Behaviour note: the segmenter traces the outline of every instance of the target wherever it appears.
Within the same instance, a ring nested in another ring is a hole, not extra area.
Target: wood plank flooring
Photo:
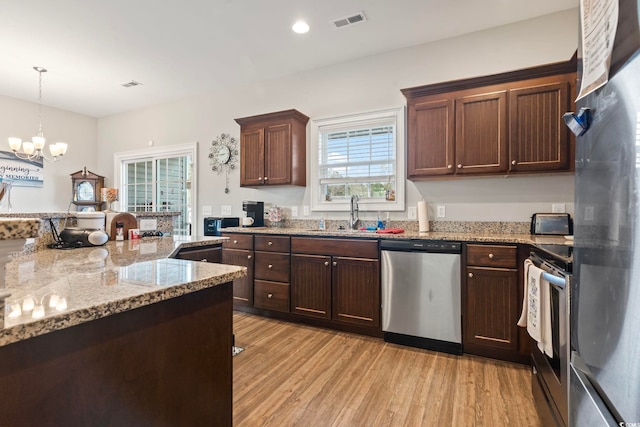
[[[378,339],[288,323],[242,313],[234,312],[234,329],[236,345],[246,349],[233,359],[234,426],[303,426],[307,427],[328,426],[516,426],[532,427],[542,426],[534,407],[529,367],[467,355],[457,356],[391,344]]]

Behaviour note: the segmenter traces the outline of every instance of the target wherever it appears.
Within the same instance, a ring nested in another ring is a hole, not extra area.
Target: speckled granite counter
[[[526,234],[490,232],[449,232],[443,231],[429,232],[407,231],[397,234],[380,234],[373,231],[331,230],[324,230],[297,228],[269,227],[233,227],[222,230],[225,232],[235,232],[261,234],[273,234],[326,237],[370,239],[418,239],[447,240],[465,242],[486,242],[528,244],[570,244],[574,242],[565,240],[563,236],[545,236]]]
[[[168,237],[155,237],[121,242],[109,242],[102,247],[67,250],[46,250],[24,255],[17,255],[6,267],[6,290],[11,293],[4,308],[4,325],[0,330],[0,347],[15,342],[161,301],[166,300],[231,281],[246,274],[246,268],[227,265],[188,261],[169,258],[182,248],[221,243],[224,239],[217,237],[174,238]]]

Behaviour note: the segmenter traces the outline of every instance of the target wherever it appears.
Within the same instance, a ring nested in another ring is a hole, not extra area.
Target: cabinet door
[[[253,306],[253,292],[254,270],[254,260],[253,251],[244,250],[224,249],[222,252],[222,263],[226,264],[242,266],[247,268],[247,276],[238,279],[234,279],[233,290],[233,297],[235,305]]]
[[[456,174],[462,174],[491,173],[506,172],[508,168],[507,121],[507,103],[506,90],[492,93],[466,96],[456,99],[455,103],[456,117]]]
[[[263,184],[264,172],[264,159],[265,147],[264,128],[245,130],[241,131],[240,146],[240,186],[253,186]]]
[[[466,299],[464,337],[464,352],[473,353],[478,350],[517,351],[517,323],[519,315],[518,310],[518,270],[476,267],[467,267],[466,288]]]
[[[570,85],[568,81],[537,85],[510,90],[509,94],[510,156],[510,171],[533,171],[562,170],[569,169],[570,148],[569,143],[569,130],[562,120],[562,116],[566,111],[570,111],[569,98]]]
[[[453,174],[454,170],[454,105],[452,99],[440,99],[436,100],[412,103],[408,106],[407,151],[407,174],[409,178],[425,176]]]
[[[291,299],[291,312],[310,317],[329,319],[331,318],[331,257],[327,256],[291,254],[291,281],[290,285]]]
[[[283,124],[271,125],[266,128],[265,135],[265,169],[264,184],[274,185],[291,184],[291,161],[292,157],[291,148],[291,126],[288,122]]]
[[[333,319],[342,322],[362,325],[375,326],[380,325],[380,295],[379,272],[379,260],[342,257],[333,257],[332,262],[333,283],[332,296]]]

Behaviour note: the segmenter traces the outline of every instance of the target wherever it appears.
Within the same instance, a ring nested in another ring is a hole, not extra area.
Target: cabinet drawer
[[[517,246],[499,245],[485,245],[467,244],[467,252],[466,263],[467,265],[492,267],[513,268],[518,268],[517,259]]]
[[[181,249],[175,257],[175,258],[214,263],[221,263],[221,246],[216,246],[214,247],[208,247],[196,249]]]
[[[284,312],[289,312],[289,285],[285,283],[281,283],[259,280],[254,280],[254,307]]]
[[[255,250],[258,251],[278,252],[285,253],[290,253],[290,236],[273,236],[255,235]]]
[[[233,233],[222,233],[222,237],[227,237],[230,239],[223,242],[223,248],[234,249],[240,249],[253,250],[253,234]]]
[[[364,258],[379,259],[378,240],[348,239],[320,238],[311,238],[293,237],[291,241],[291,253],[314,254],[338,256]]]
[[[290,272],[290,258],[289,254],[276,253],[255,251],[255,264],[254,277],[260,279],[271,280],[281,282],[289,282]]]

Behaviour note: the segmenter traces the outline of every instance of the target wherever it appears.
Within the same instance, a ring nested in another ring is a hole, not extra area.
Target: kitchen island
[[[106,243],[104,247],[38,251],[32,254],[15,256],[6,269],[6,286],[11,295],[7,298],[0,330],[0,425],[231,425],[232,280],[244,276],[246,270],[240,267],[167,258],[184,246],[219,243],[223,239],[215,238],[191,242],[165,237]]]

